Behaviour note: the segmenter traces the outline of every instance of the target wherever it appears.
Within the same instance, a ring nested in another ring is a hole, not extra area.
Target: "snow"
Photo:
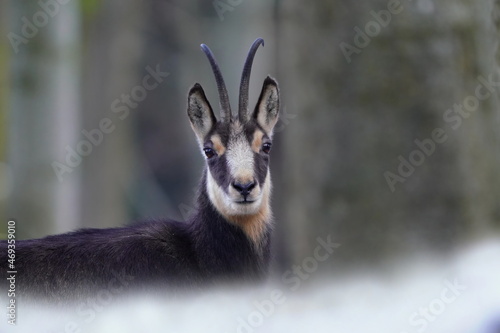
[[[417,261],[413,260],[397,266],[394,271],[386,274],[367,272],[345,275],[318,276],[312,281],[303,282],[297,290],[292,290],[289,285],[273,281],[264,286],[249,288],[212,290],[199,294],[170,299],[137,295],[92,307],[83,304],[78,308],[56,309],[17,304],[17,326],[8,325],[6,319],[0,322],[0,332],[37,332],[42,333],[83,332],[102,333],[118,332],[122,333],[153,332],[226,332],[249,333],[280,332],[391,333],[500,333],[500,238],[481,241],[463,248],[447,259],[423,258]]]

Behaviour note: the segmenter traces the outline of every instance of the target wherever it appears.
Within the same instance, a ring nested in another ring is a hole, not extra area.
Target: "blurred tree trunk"
[[[82,163],[83,178],[82,185],[82,226],[103,228],[122,225],[129,221],[128,206],[128,193],[131,175],[136,157],[136,147],[133,132],[137,111],[137,107],[127,107],[128,111],[113,112],[128,105],[123,100],[131,97],[132,89],[142,87],[141,66],[140,60],[143,52],[143,46],[141,33],[144,11],[143,2],[112,0],[85,6],[88,33],[85,37],[85,47],[83,85],[83,125],[81,130],[92,131],[99,129],[102,121],[109,122],[109,133],[103,133],[102,139],[96,134],[97,139],[92,152]],[[133,99],[129,105],[136,105]]]
[[[9,36],[13,56],[11,62],[11,91],[8,151],[9,166],[12,172],[13,186],[10,197],[8,215],[18,221],[17,228],[19,237],[37,237],[74,228],[77,224],[79,212],[78,199],[78,170],[74,171],[60,181],[56,175],[52,164],[55,160],[64,164],[67,146],[75,147],[79,124],[79,40],[80,36],[79,3],[74,1],[58,7],[56,15],[49,15],[36,1],[9,1],[8,9],[10,21]]]
[[[0,217],[1,221],[7,221],[6,206],[7,208],[7,198],[11,189],[10,180],[8,177],[8,165],[6,162],[7,139],[8,127],[7,121],[8,117],[9,91],[8,81],[9,69],[9,45],[6,43],[0,43],[0,133],[2,133],[0,136]],[[0,4],[0,35],[5,37],[8,33],[8,24],[7,7],[8,3],[3,0]],[[0,222],[1,227],[0,230],[0,238],[5,231],[7,230],[2,227],[4,226],[3,222]]]
[[[285,191],[287,195],[287,219],[291,227],[290,242],[296,261],[311,254],[316,245],[316,237],[328,234],[342,246],[336,255],[337,261],[376,262],[386,255],[410,253],[417,249],[444,251],[451,249],[457,242],[485,232],[500,220],[500,181],[498,87],[466,118],[447,122],[442,116],[454,105],[472,101],[466,96],[474,96],[479,76],[486,78],[492,74],[498,82],[498,1],[406,1],[353,1],[316,2],[306,5],[298,1],[282,2],[280,51],[282,88],[285,106],[289,112],[300,114],[285,131]],[[434,129],[442,129],[447,137],[444,143],[435,143],[434,151],[406,176],[398,175],[399,157],[419,162],[422,150],[414,141],[432,138]],[[399,176],[405,181],[394,183],[392,189],[386,179],[387,171]]]

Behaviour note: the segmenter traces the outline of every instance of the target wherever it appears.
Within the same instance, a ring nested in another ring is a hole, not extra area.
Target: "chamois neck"
[[[263,277],[267,271],[269,260],[270,232],[270,228],[266,229],[261,236],[259,244],[255,244],[251,238],[245,233],[244,229],[228,220],[221,214],[216,209],[209,199],[205,184],[205,179],[207,170],[205,170],[199,190],[197,202],[198,208],[191,221],[191,229],[195,236],[196,241],[193,245],[195,250],[198,254],[200,268],[206,272],[212,275],[231,277],[239,276],[245,279],[253,280]]]

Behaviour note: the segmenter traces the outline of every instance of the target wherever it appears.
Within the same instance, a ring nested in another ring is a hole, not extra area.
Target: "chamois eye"
[[[271,143],[264,143],[262,147],[262,151],[267,154],[269,154],[269,153],[271,149]]]
[[[215,151],[211,148],[205,148],[203,149],[205,154],[208,159],[209,159],[215,156],[216,155]]]

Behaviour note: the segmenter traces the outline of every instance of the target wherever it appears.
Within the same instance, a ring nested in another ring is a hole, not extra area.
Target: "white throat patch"
[[[272,214],[270,206],[271,182],[269,171],[263,185],[258,200],[251,204],[247,205],[236,204],[217,183],[214,179],[209,171],[207,171],[207,181],[206,188],[210,200],[219,213],[227,220],[235,225],[239,226],[256,247],[259,248],[262,240],[262,236],[267,228],[272,225]]]

